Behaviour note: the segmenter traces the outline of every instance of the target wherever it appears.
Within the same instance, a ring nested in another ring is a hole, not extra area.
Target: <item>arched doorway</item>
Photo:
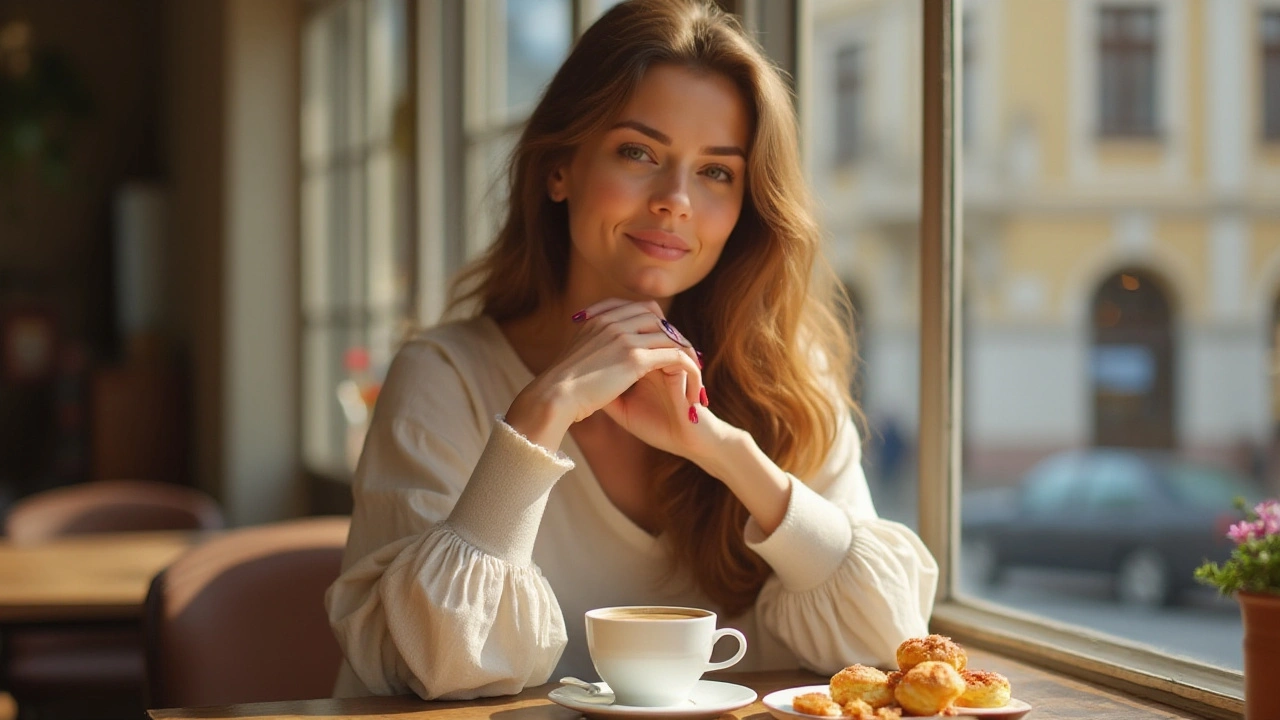
[[[1176,446],[1174,422],[1174,343],[1172,309],[1162,282],[1152,272],[1130,267],[1117,272],[1104,280],[1096,291],[1092,305],[1091,379],[1093,398],[1093,443],[1098,446],[1149,448],[1172,448]]]

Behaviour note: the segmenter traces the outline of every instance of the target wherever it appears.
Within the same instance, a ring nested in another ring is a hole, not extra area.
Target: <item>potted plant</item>
[[[1251,719],[1280,718],[1280,649],[1280,501],[1273,499],[1264,501],[1248,510],[1241,498],[1235,504],[1245,515],[1245,519],[1231,526],[1226,534],[1235,544],[1229,558],[1222,564],[1207,562],[1195,570],[1195,579],[1218,588],[1223,595],[1234,595],[1241,606],[1244,634],[1245,717]]]

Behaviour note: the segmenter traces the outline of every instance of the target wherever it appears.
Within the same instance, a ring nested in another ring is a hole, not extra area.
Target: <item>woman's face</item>
[[[696,284],[712,271],[741,212],[745,186],[746,154],[750,125],[747,107],[735,84],[722,75],[663,65],[649,68],[615,123],[579,147],[570,162],[553,172],[548,187],[552,199],[567,201],[571,242],[568,295],[576,301],[590,302],[607,297],[666,300]]]

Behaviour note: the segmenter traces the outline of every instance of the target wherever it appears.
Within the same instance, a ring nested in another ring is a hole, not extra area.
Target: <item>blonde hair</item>
[[[781,75],[732,16],[703,0],[631,0],[615,6],[588,29],[550,83],[527,124],[509,162],[510,200],[505,221],[489,251],[461,273],[454,286],[454,306],[471,302],[499,322],[523,317],[562,294],[568,271],[569,235],[567,207],[548,198],[546,178],[589,138],[613,123],[650,66],[665,64],[721,74],[736,84],[752,114],[743,210],[717,264],[704,280],[673,299],[668,316],[705,354],[704,378],[719,417],[751,434],[763,451],[784,470],[802,477],[817,471],[835,441],[839,416],[856,410],[848,392],[853,350],[847,328],[848,301],[820,253],[820,238],[802,171],[791,95]],[[749,513],[726,486],[683,458],[666,455],[659,464],[653,490],[674,570],[686,569],[704,593],[732,616],[751,607],[771,569],[745,545],[742,532]]]

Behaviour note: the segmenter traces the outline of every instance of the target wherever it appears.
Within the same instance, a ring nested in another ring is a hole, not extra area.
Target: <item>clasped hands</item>
[[[507,415],[510,422],[515,414],[531,427],[516,427],[532,440],[556,448],[571,425],[601,410],[624,429],[652,447],[701,463],[719,441],[735,430],[711,413],[697,349],[665,318],[657,303],[608,299],[595,304],[566,319],[577,326],[577,332],[563,353],[519,394]]]

